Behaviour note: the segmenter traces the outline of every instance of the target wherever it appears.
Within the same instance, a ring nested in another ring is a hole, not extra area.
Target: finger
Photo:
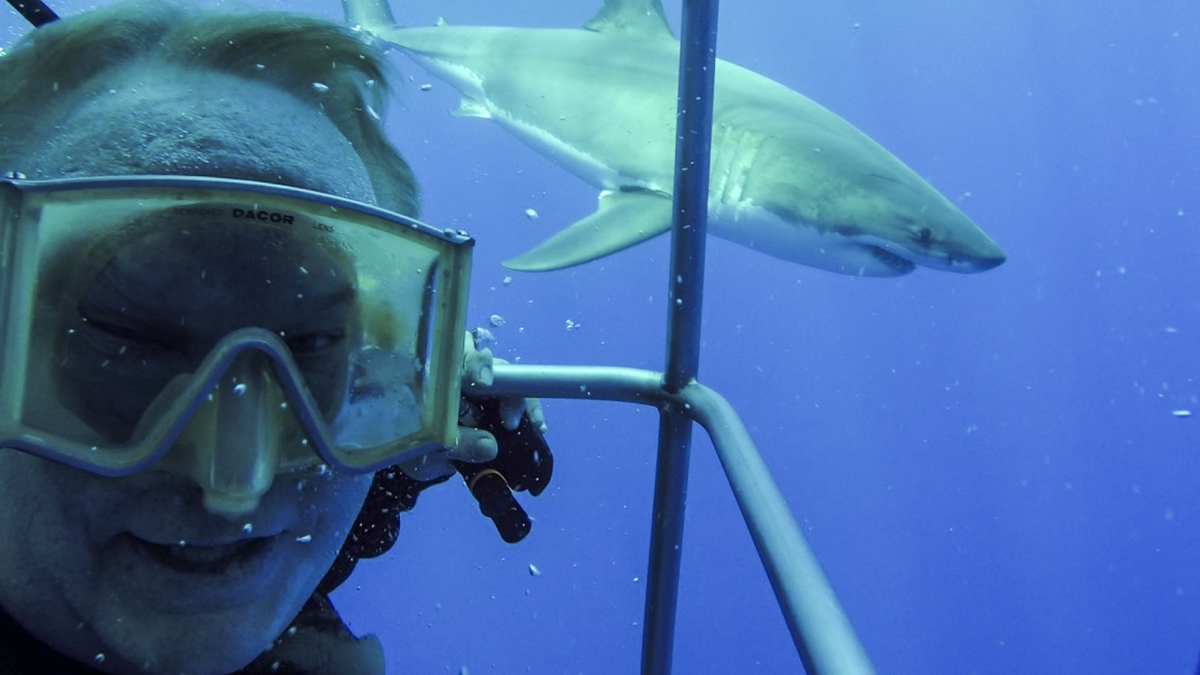
[[[472,463],[486,463],[495,459],[498,452],[498,444],[494,437],[488,432],[478,429],[467,427],[459,427],[458,442],[448,455],[449,459]]]
[[[525,411],[535,429],[544,434],[547,429],[544,413],[540,400],[536,398],[528,398],[526,401]]]
[[[444,450],[427,453],[418,458],[398,464],[401,470],[412,479],[420,481],[429,481],[448,476],[454,473],[454,468],[449,462],[449,451]]]
[[[502,424],[506,430],[515,430],[519,425],[526,408],[526,403],[525,399],[516,397],[506,397],[499,400],[499,412]]]
[[[470,349],[464,356],[462,378],[462,385],[464,389],[468,389],[479,386],[490,386],[494,381],[493,366],[493,355],[489,349],[475,351]]]

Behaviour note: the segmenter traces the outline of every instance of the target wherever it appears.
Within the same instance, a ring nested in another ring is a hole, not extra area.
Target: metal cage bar
[[[717,17],[717,0],[684,0],[678,84],[676,144],[666,358],[666,365],[662,385],[667,392],[678,392],[694,382],[698,372],[707,220]],[[677,599],[682,550],[692,422],[681,410],[661,408],[647,577],[641,670],[644,675],[665,675],[671,672]]]
[[[670,393],[662,386],[663,374],[639,369],[595,366],[552,366],[496,364],[494,384],[484,389],[489,395],[516,394],[535,397],[630,402],[676,411],[701,424],[709,434],[759,554],[806,671],[812,675],[873,675],[873,668],[854,631],[763,460],[735,410],[714,391],[694,381],[679,392]]]
[[[834,593],[739,417],[724,399],[695,380],[698,372],[717,27],[717,0],[683,0],[671,269],[670,273],[666,369],[664,373],[609,367],[497,365],[491,392],[543,397],[627,401],[657,406],[661,413],[642,653],[643,675],[667,675],[671,668],[692,422],[697,421],[708,431],[769,578],[806,672],[815,675],[872,675],[874,671]]]

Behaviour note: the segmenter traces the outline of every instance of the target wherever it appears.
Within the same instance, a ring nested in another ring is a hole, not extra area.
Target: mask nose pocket
[[[196,410],[160,463],[160,468],[192,478],[202,489],[204,506],[210,512],[231,517],[243,516],[257,508],[259,499],[270,487],[283,462],[286,443],[307,443],[284,394],[273,374],[269,358],[258,350],[248,349],[237,356]]]

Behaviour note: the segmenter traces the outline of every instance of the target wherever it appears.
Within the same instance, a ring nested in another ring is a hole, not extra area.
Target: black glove
[[[513,430],[506,429],[501,422],[499,399],[464,399],[470,407],[475,427],[489,432],[496,438],[498,449],[496,458],[490,462],[479,464],[455,461],[454,465],[479,503],[481,513],[491,519],[502,539],[509,543],[520,542],[529,532],[532,526],[529,517],[513,496],[512,491],[527,491],[534,496],[539,495],[550,481],[553,467],[553,456],[540,431],[535,428],[527,413],[523,415],[517,428]]]

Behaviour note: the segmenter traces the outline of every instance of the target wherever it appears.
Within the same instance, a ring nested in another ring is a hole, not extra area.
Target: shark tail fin
[[[605,0],[603,7],[584,27],[595,32],[606,32],[615,31],[646,38],[659,37],[674,37],[666,20],[661,0]]]
[[[669,197],[657,192],[638,190],[627,192],[603,192],[600,196],[600,205],[595,213],[579,221],[529,251],[502,263],[508,268],[520,271],[536,272],[557,270],[585,263],[611,254],[655,237],[670,229],[672,203]]]

